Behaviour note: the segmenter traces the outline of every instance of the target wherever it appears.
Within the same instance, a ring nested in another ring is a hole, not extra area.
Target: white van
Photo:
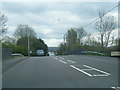
[[[37,50],[37,55],[39,56],[43,56],[44,55],[44,51],[41,49],[42,50]]]

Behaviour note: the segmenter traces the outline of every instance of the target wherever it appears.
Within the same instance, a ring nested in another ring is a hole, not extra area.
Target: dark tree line
[[[29,39],[29,52],[31,51],[33,52],[29,55],[36,55],[36,51],[39,49],[40,49],[44,50],[45,54],[43,55],[48,55],[48,47],[40,37],[39,40],[36,36],[36,34],[34,30],[33,31],[32,27],[30,27],[27,25],[18,25],[18,26],[15,31],[14,34],[14,35],[17,40],[15,44],[14,44],[11,42],[4,42],[3,44],[3,48],[12,48],[12,53],[22,53],[24,55],[28,55],[28,37]]]

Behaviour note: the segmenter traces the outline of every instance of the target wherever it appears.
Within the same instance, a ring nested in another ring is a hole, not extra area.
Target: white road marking
[[[116,89],[116,87],[112,87],[110,88]]]
[[[67,60],[72,63],[77,63],[71,60]]]
[[[57,60],[57,57],[50,56],[53,58]]]
[[[63,58],[61,57],[61,59],[65,59]]]
[[[92,69],[80,69],[83,70],[87,70],[85,71],[90,70],[94,70]]]
[[[91,67],[87,65],[84,65],[85,67],[90,68],[99,72],[101,72],[107,75],[111,75],[111,74],[104,71],[102,71],[98,69]]]
[[[65,64],[67,63],[61,60],[58,60],[61,62]]]
[[[57,61],[57,58],[53,58],[56,59]]]
[[[116,90],[120,90],[120,87],[110,87]]]
[[[82,70],[81,70],[78,68],[72,65],[69,66],[77,70],[78,71],[79,71],[87,75],[88,76],[92,77],[92,75]]]
[[[97,75],[92,75],[95,76],[109,76],[106,74],[99,74]]]

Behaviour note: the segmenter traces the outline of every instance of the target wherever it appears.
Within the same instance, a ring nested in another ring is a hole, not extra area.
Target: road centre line
[[[110,87],[115,90],[116,90],[116,87]]]
[[[56,57],[52,56],[50,56],[56,60],[58,60],[57,55]]]
[[[110,87],[116,90],[120,90],[120,87]]]
[[[75,63],[77,63],[71,60],[68,60],[70,62]]]
[[[87,75],[88,76],[92,77],[92,75],[76,67],[72,65],[69,66],[77,70],[78,71],[79,71]]]
[[[111,74],[104,71],[102,71],[98,69],[91,67],[87,65],[84,65],[85,67],[98,71],[108,75],[112,75]]]
[[[116,87],[111,87],[112,89],[116,89]]]
[[[67,63],[61,60],[58,60],[61,62],[65,64]]]
[[[56,59],[57,61],[57,58],[53,58]]]
[[[61,57],[59,57],[62,59],[65,59]]]

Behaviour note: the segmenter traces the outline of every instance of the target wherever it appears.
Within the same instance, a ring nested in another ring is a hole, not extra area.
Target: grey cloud
[[[35,2],[29,2],[27,3],[23,2],[25,3],[21,2],[3,2],[2,6],[3,8],[3,10],[5,10],[10,13],[19,14],[23,14],[27,12],[36,13],[40,13],[45,11],[46,9],[46,7],[44,3],[43,4],[41,3],[39,4]]]
[[[97,11],[100,9],[105,9],[106,11],[109,10],[117,4],[116,2],[80,2],[76,3],[78,2],[56,3],[39,3],[35,2],[31,3],[27,2],[22,3],[15,2],[17,3],[9,2],[4,2],[3,5],[3,11],[4,9],[6,14],[8,18],[7,26],[16,26],[19,24],[27,24],[33,27],[39,37],[46,39],[62,39],[64,34],[67,32],[67,29],[86,25],[87,24],[94,20],[98,17]],[[85,30],[92,32],[94,29],[94,22],[93,24],[87,27],[87,29],[85,26]],[[113,12],[117,12],[117,9],[113,11]],[[35,26],[41,26],[36,28]],[[48,33],[46,33],[47,31],[48,29]],[[59,18],[59,22],[58,20]]]

